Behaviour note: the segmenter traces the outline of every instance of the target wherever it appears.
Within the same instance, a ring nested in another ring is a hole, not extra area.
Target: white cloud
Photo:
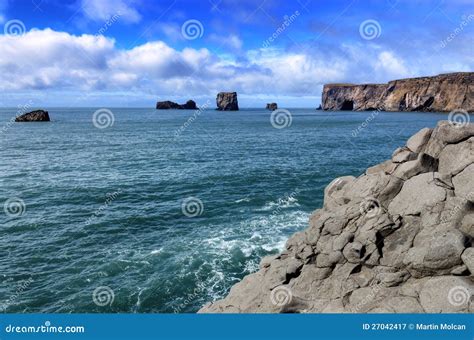
[[[401,59],[397,58],[393,53],[388,51],[384,51],[379,54],[377,62],[375,66],[375,70],[382,71],[390,76],[395,78],[400,77],[404,77],[409,76],[409,72]]]
[[[5,96],[19,96],[26,91],[47,90],[42,93],[59,93],[63,92],[92,93],[99,99],[101,93],[128,93],[135,98],[179,98],[179,100],[207,96],[212,99],[218,91],[234,90],[239,92],[239,96],[259,99],[292,97],[319,98],[323,84],[331,82],[384,82],[410,75],[434,74],[447,68],[459,67],[441,59],[428,61],[420,58],[418,64],[408,63],[393,51],[367,46],[341,46],[338,51],[324,49],[287,51],[276,48],[251,50],[241,54],[238,60],[229,55],[218,55],[205,48],[198,49],[188,48],[177,50],[161,41],[149,42],[130,49],[119,49],[113,39],[101,36],[83,35],[77,36],[49,29],[28,31],[24,36],[10,37],[0,34],[0,73],[2,77],[0,89]],[[469,69],[469,62],[465,59],[457,63]],[[423,68],[423,64],[432,65],[429,73]]]
[[[141,16],[137,10],[133,6],[132,1],[122,0],[81,0],[81,7],[84,15],[88,18],[95,21],[105,21],[115,16],[119,16],[121,20],[131,23],[135,23],[141,21]]]
[[[61,87],[72,86],[82,88],[89,88],[101,82],[101,71],[107,66],[107,58],[114,54],[114,40],[99,36],[86,35],[74,36],[67,33],[54,31],[50,29],[43,30],[31,30],[22,36],[14,37],[0,35],[0,71],[2,75],[2,82],[0,82],[0,89],[10,90]]]

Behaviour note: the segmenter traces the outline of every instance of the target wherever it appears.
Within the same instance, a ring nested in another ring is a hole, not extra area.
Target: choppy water
[[[115,120],[113,125],[104,129],[97,129],[92,122],[94,109],[73,109],[51,108],[52,123],[9,123],[17,109],[0,109],[0,204],[12,209],[0,212],[0,309],[13,312],[194,312],[206,302],[221,297],[245,275],[256,270],[261,257],[280,251],[289,235],[306,227],[309,213],[322,205],[323,189],[335,177],[349,174],[358,175],[367,167],[384,160],[413,133],[426,126],[433,126],[447,115],[431,113],[391,113],[317,112],[311,109],[291,109],[292,125],[278,130],[270,124],[270,113],[264,110],[242,110],[238,112],[219,112],[209,110],[197,115],[192,111],[156,111],[152,109],[111,109]],[[20,215],[15,217],[14,202],[25,203]],[[194,206],[190,204],[183,214],[182,203],[195,197]]]

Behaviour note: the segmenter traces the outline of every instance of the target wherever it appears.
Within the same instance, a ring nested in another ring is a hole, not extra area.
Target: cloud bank
[[[238,91],[240,95],[256,98],[268,98],[280,96],[312,97],[316,106],[324,82],[384,82],[404,76],[427,75],[450,71],[453,66],[457,70],[469,69],[468,61],[458,58],[454,66],[452,59],[433,61],[434,56],[420,57],[415,61],[406,62],[405,58],[389,48],[366,42],[358,44],[290,50],[270,47],[245,51],[239,58],[218,54],[206,48],[186,48],[179,50],[171,47],[162,41],[151,41],[130,49],[120,49],[113,38],[97,35],[84,34],[79,36],[49,29],[31,30],[20,36],[14,37],[0,35],[0,71],[2,76],[0,91],[13,94],[28,90],[69,91],[95,93],[128,91],[150,97],[187,99],[196,96],[212,98],[219,91]],[[238,39],[235,47],[239,47]]]

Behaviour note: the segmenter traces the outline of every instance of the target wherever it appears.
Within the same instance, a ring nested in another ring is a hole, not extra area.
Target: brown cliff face
[[[436,76],[404,79],[391,81],[387,84],[364,84],[360,85],[346,84],[328,84],[324,86],[322,97],[322,109],[327,110],[352,110],[359,111],[380,109],[386,111],[418,111],[447,112],[455,110],[463,110],[474,113],[474,72],[469,72],[444,74]]]

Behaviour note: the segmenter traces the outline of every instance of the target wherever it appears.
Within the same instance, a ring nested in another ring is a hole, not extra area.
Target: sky
[[[0,84],[0,107],[19,107],[31,102],[36,107],[153,107],[158,100],[170,100],[182,103],[191,98],[199,104],[215,103],[216,94],[221,91],[237,91],[240,107],[263,107],[268,102],[277,102],[280,107],[315,107],[319,105],[323,84],[337,82],[360,83],[381,83],[400,78],[434,75],[447,72],[474,71],[474,2],[470,0],[292,0],[75,0],[0,0]]]

